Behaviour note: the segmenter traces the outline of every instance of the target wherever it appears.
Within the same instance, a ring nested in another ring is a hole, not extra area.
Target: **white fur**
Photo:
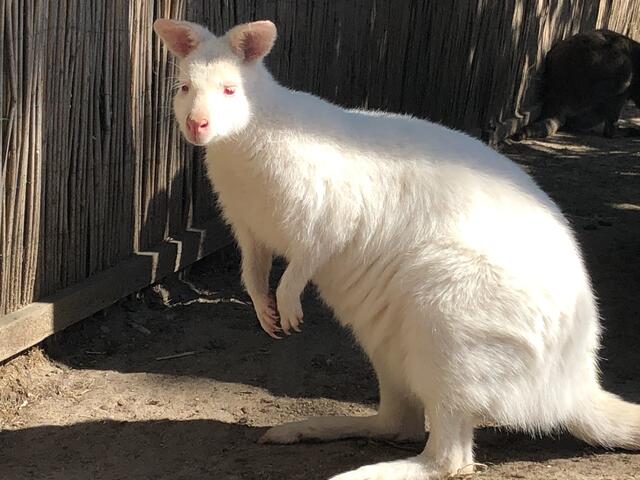
[[[174,113],[184,132],[185,117],[196,110],[209,116],[212,130],[206,141],[208,173],[243,254],[243,279],[263,328],[272,336],[299,330],[302,319],[300,295],[308,281],[313,281],[341,324],[352,330],[374,365],[380,383],[381,399],[379,413],[374,417],[314,419],[273,428],[265,434],[263,442],[291,443],[308,437],[322,440],[363,435],[403,439],[421,437],[426,413],[431,431],[424,453],[412,459],[370,466],[335,477],[341,480],[374,479],[433,479],[472,469],[473,427],[478,418],[491,418],[503,425],[535,432],[566,426],[589,442],[632,448],[640,447],[640,409],[601,391],[596,364],[600,330],[594,297],[575,239],[557,207],[518,166],[477,140],[435,124],[401,115],[345,110],[308,94],[288,90],[275,82],[260,61],[274,42],[266,28],[253,29],[248,23],[246,42],[258,39],[251,52],[260,48],[257,61],[245,62],[228,36],[217,38],[211,35],[179,63],[182,80],[193,86],[189,95],[176,94]],[[268,295],[268,275],[273,254],[284,256],[289,263],[276,292],[277,309]],[[230,81],[239,87],[235,96],[222,99],[219,88]],[[618,422],[609,404],[628,409],[625,423]]]

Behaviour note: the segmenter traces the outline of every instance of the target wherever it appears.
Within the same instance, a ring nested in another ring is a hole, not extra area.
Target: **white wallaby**
[[[276,83],[262,63],[276,40],[276,28],[269,20],[242,24],[218,38],[202,27],[185,21],[156,20],[155,30],[179,60],[179,85],[174,102],[175,117],[188,142],[206,147],[208,173],[242,252],[242,277],[264,331],[274,337],[300,330],[303,315],[299,296],[311,280],[342,325],[351,329],[376,369],[380,391],[379,414],[362,418],[315,418],[271,428],[262,438],[264,442],[291,443],[306,439],[323,440],[362,436],[410,439],[423,437],[427,415],[430,431],[424,452],[412,458],[367,466],[336,476],[335,480],[428,480],[473,471],[473,429],[479,418],[491,418],[499,424],[536,433],[564,427],[586,442],[607,447],[640,448],[640,407],[601,390],[597,364],[600,329],[596,304],[578,246],[559,209],[518,166],[477,140],[435,124],[401,115],[343,109],[309,94],[292,91]],[[289,262],[273,299],[269,297],[268,276],[273,255],[281,255]]]

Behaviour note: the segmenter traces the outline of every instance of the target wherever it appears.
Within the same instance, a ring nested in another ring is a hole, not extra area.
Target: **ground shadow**
[[[110,421],[82,423],[62,427],[50,426],[0,432],[0,478],[8,480],[43,478],[50,480],[99,479],[139,479],[162,478],[183,479],[210,478],[218,480],[305,479],[323,479],[342,470],[370,461],[403,456],[402,452],[387,445],[368,445],[362,442],[341,442],[333,445],[307,444],[284,446],[258,445],[256,441],[261,433],[260,429],[208,420],[168,421],[127,422]],[[294,457],[305,461],[292,462]]]
[[[239,255],[232,245],[199,263],[180,279],[175,277],[164,282],[153,297],[148,296],[142,301],[124,302],[101,315],[95,316],[71,327],[45,342],[45,351],[53,359],[76,368],[155,373],[177,376],[207,377],[218,381],[257,386],[279,396],[314,398],[320,397],[346,401],[374,403],[378,400],[375,376],[361,351],[350,335],[333,320],[331,313],[317,298],[310,288],[303,301],[306,318],[302,333],[276,341],[267,336],[258,324],[250,300],[241,288],[238,267]],[[161,362],[158,358],[194,351],[195,355]],[[272,284],[276,283],[284,265],[277,263]]]
[[[213,478],[217,480],[266,479],[310,480],[327,478],[332,475],[364,464],[412,456],[423,448],[420,444],[393,445],[378,441],[352,440],[322,444],[304,444],[284,446],[260,445],[256,443],[262,429],[210,420],[124,422],[109,420],[62,426],[48,426],[0,432],[0,478],[8,480],[45,478],[49,480],[100,479],[127,479],[170,478],[174,479]],[[489,428],[478,432],[479,444],[477,458],[479,462],[504,464],[524,459],[535,462],[544,462],[559,458],[593,455],[597,451],[569,437],[532,439],[525,436],[501,433]],[[305,460],[293,462],[293,458]]]

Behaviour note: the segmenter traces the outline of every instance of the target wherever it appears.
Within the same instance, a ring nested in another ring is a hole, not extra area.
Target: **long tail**
[[[614,395],[599,388],[573,420],[569,423],[568,428],[573,435],[592,445],[598,445],[607,448],[621,448],[631,450],[640,450],[640,405],[627,402]]]

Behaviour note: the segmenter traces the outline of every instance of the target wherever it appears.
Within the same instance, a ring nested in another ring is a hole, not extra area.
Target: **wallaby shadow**
[[[352,440],[322,444],[311,443],[283,446],[262,445],[255,443],[262,429],[210,420],[167,420],[126,422],[106,420],[62,426],[46,426],[15,430],[0,431],[0,478],[11,480],[30,478],[45,478],[49,480],[100,479],[172,479],[213,478],[217,480],[253,480],[283,478],[294,480],[326,479],[332,475],[365,464],[410,456],[422,450],[422,444],[407,444],[400,447],[376,441]],[[499,433],[492,429],[483,429],[478,434],[477,462],[505,463],[523,460],[543,462],[551,459],[592,455],[595,450],[569,437],[532,439],[523,435]]]
[[[167,298],[164,303],[156,304],[156,297],[147,302],[131,301],[115,307],[102,316],[95,316],[73,326],[45,343],[45,351],[51,358],[76,368],[155,373],[176,376],[212,378],[217,381],[257,386],[279,396],[317,398],[373,403],[378,400],[375,376],[364,356],[349,334],[334,321],[329,310],[323,306],[310,289],[303,300],[305,319],[303,331],[277,341],[267,336],[258,323],[250,300],[241,288],[238,267],[239,255],[232,245],[195,265],[180,281],[176,276],[162,283],[162,292]],[[183,359],[162,362],[155,359],[181,352],[194,352],[198,354]],[[271,284],[276,285],[283,266],[277,262]]]
[[[79,423],[68,426],[49,426],[0,432],[0,478],[11,480],[30,478],[45,478],[49,480],[100,479],[191,479],[210,478],[218,480],[253,480],[283,478],[291,480],[325,479],[335,474],[368,462],[407,456],[404,452],[383,444],[368,444],[361,441],[346,441],[329,444],[300,444],[284,446],[260,445],[256,441],[262,429],[210,420],[124,422],[110,421]]]

